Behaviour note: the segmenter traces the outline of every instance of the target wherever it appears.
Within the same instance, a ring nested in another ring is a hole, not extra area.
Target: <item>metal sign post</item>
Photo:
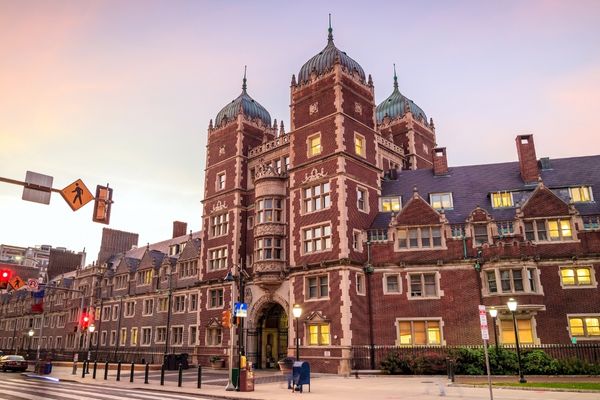
[[[487,373],[489,390],[490,394],[490,400],[493,400],[492,384],[491,379],[490,362],[489,364],[488,346],[489,334],[487,320],[487,316],[486,307],[483,305],[479,305],[479,309],[480,327],[483,341],[486,367]]]

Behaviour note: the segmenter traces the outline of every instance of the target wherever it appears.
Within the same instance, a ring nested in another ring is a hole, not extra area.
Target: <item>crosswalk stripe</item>
[[[35,382],[35,387],[47,389],[54,393],[64,394],[68,398],[73,398],[71,394],[75,389],[77,392],[97,396],[105,396],[101,399],[122,399],[124,395],[125,397],[143,400],[146,399],[165,399],[182,400],[186,399],[193,400],[199,400],[202,398],[196,397],[192,397],[184,395],[172,395],[161,392],[150,392],[140,393],[140,389],[124,389],[104,386],[102,385],[93,385],[65,382],[58,384],[54,384]],[[9,383],[23,390],[30,391],[33,381],[24,381],[14,380]],[[109,389],[112,395],[106,393]],[[77,399],[82,398],[77,396]]]
[[[31,397],[22,397],[20,392],[14,392],[6,390],[0,389],[0,399],[21,400],[31,400],[36,399],[45,400],[45,399],[36,395]],[[3,397],[2,394],[5,394],[10,396],[8,397]]]

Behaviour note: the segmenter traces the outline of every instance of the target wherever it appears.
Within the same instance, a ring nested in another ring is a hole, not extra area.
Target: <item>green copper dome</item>
[[[394,90],[390,96],[376,107],[376,115],[377,123],[381,123],[386,116],[392,119],[404,116],[407,105],[415,119],[419,119],[421,117],[427,122],[427,117],[423,110],[412,101],[400,93],[398,86],[397,76],[394,67]]]
[[[340,64],[350,71],[355,71],[358,73],[362,80],[365,80],[365,73],[361,66],[344,52],[340,50],[334,45],[331,25],[330,24],[328,38],[328,44],[321,52],[313,57],[302,66],[298,75],[298,83],[302,83],[309,80],[313,69],[318,75],[333,67],[333,66],[337,57],[339,59]]]
[[[247,92],[246,77],[246,73],[244,73],[242,92],[239,96],[224,107],[221,110],[217,115],[215,121],[215,126],[220,126],[225,121],[230,121],[237,118],[238,113],[241,113],[250,119],[260,119],[265,125],[270,126],[271,124],[271,117],[268,111],[261,105],[249,96]]]

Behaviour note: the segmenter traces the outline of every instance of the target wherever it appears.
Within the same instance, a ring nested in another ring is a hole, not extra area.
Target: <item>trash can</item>
[[[296,361],[293,366],[292,373],[292,390],[298,390],[303,393],[303,385],[308,385],[310,393],[310,367],[308,362],[304,361]]]
[[[182,367],[184,369],[189,369],[188,356],[190,356],[186,353],[181,353],[183,354],[178,354],[176,357],[176,366],[178,370],[180,364]]]
[[[247,363],[246,367],[242,369],[240,377],[240,392],[247,392],[254,391],[254,372],[252,367],[252,363]]]
[[[52,370],[52,363],[50,362],[46,362],[45,364],[44,362],[43,374],[51,374]]]
[[[164,365],[166,370],[177,370],[178,368],[177,358],[175,354],[168,354],[164,356]]]

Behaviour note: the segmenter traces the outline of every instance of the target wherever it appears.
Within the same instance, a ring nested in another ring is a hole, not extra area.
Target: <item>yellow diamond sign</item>
[[[95,198],[85,185],[81,179],[77,180],[60,191],[62,196],[73,211],[76,211]]]

